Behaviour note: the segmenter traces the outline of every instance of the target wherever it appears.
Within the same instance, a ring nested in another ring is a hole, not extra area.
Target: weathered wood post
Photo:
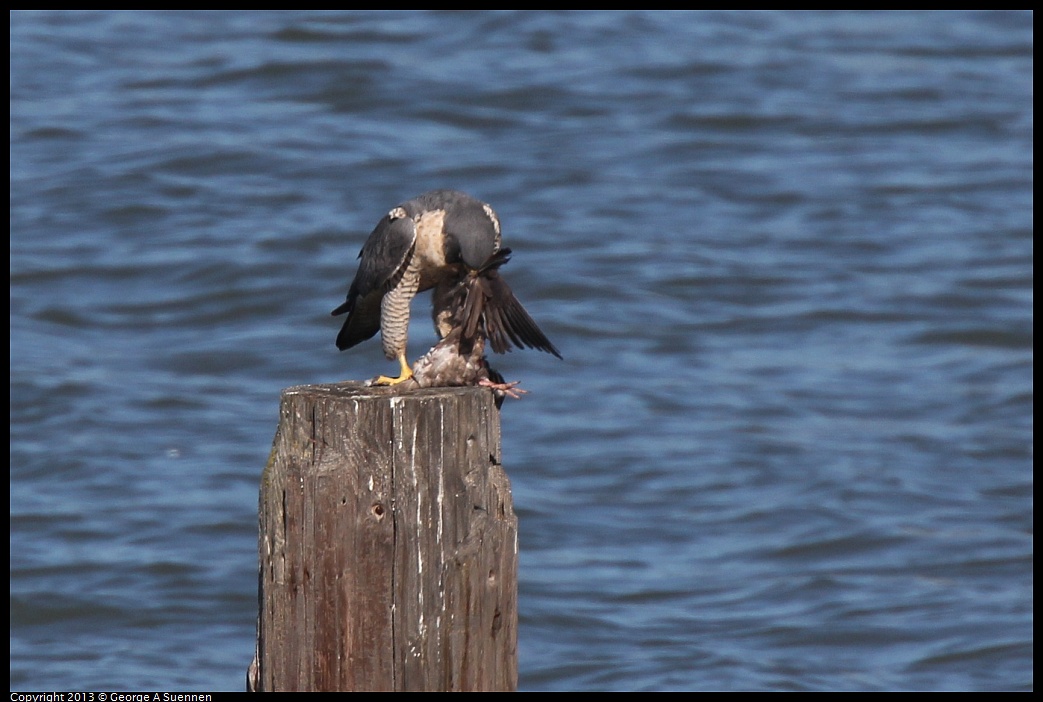
[[[280,422],[260,488],[260,559],[257,657],[250,673],[260,690],[514,690],[517,682],[517,527],[508,479],[500,463],[500,427],[492,392],[485,388],[438,388],[405,392],[353,383],[291,387],[282,393]]]

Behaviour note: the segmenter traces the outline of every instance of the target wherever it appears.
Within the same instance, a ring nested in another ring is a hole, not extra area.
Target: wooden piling
[[[491,391],[485,388],[437,388],[407,391],[344,383],[293,387],[282,392],[280,421],[259,493],[259,607],[257,656],[250,672],[256,690],[393,691],[514,690],[517,683],[517,530],[508,477],[501,466],[499,417]]]

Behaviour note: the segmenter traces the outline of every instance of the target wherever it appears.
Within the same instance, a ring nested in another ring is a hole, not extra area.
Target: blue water
[[[257,598],[257,488],[276,426],[281,388],[394,373],[376,341],[338,354],[330,310],[343,300],[363,239],[389,207],[431,188],[457,187],[493,204],[515,255],[504,274],[566,360],[525,350],[496,360],[497,368],[531,392],[503,407],[503,454],[520,520],[520,688],[530,690],[1025,690],[1033,688],[1033,17],[1031,13],[293,12],[11,12],[11,689],[240,690],[253,649]],[[413,358],[434,342],[424,299],[414,302]]]

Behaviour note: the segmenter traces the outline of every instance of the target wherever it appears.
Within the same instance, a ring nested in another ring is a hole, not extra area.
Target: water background
[[[530,690],[650,690],[1031,689],[1033,685],[1033,15],[1024,13],[385,12],[15,12],[10,15],[11,689],[240,690],[255,641],[258,483],[277,423],[281,388],[394,373],[375,342],[338,354],[330,310],[343,300],[363,239],[390,206],[436,186],[460,188],[494,204],[515,255],[504,275],[566,359],[518,350],[496,364],[532,394],[503,408],[503,452],[520,521],[520,687]],[[415,302],[411,356],[434,343],[425,299]]]

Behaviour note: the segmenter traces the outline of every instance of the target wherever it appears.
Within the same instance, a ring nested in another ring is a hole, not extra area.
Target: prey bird
[[[507,383],[501,374],[490,366],[485,356],[486,339],[500,354],[510,349],[514,328],[536,325],[520,306],[515,306],[516,299],[502,290],[506,284],[499,275],[499,268],[509,260],[511,249],[503,248],[493,254],[480,269],[468,272],[449,292],[450,297],[444,302],[451,312],[449,333],[414,364],[412,377],[409,384],[421,387],[484,386],[493,389],[498,408],[506,397],[518,398],[527,391],[518,388],[519,381]]]

